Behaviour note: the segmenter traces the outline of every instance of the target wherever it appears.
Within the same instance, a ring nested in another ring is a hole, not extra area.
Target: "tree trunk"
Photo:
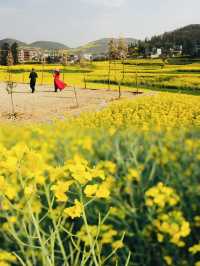
[[[108,75],[108,88],[110,91],[110,82],[111,68],[111,60],[109,57],[109,62]]]

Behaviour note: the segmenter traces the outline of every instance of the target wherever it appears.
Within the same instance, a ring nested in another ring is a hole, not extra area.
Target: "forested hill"
[[[193,24],[185,27],[183,27],[173,31],[164,33],[164,34],[157,36],[153,36],[150,41],[152,45],[156,46],[157,47],[164,45],[164,44],[167,45],[173,44],[178,45],[182,45],[187,42],[196,43],[200,43],[200,24]]]
[[[108,45],[112,38],[102,38],[104,39],[95,40],[97,41],[90,42],[84,45],[72,50],[72,52],[83,53],[100,54],[102,53],[103,54],[107,53],[108,49]],[[137,43],[137,40],[133,38],[125,38],[125,42],[128,44],[133,43]],[[116,38],[115,40],[117,40]]]

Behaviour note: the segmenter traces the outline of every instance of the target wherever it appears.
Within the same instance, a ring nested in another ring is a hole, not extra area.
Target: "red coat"
[[[67,87],[67,83],[66,85],[63,81],[60,80],[60,73],[59,72],[55,72],[54,75],[54,83],[57,89],[62,90],[66,87]]]

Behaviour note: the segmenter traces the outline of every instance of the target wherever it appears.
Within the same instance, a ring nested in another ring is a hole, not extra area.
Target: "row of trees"
[[[12,56],[13,64],[18,64],[18,44],[16,42],[11,45],[11,46],[7,43],[3,43],[3,44],[0,49],[0,64],[3,65],[8,65],[11,63],[7,62],[12,59],[10,59]]]

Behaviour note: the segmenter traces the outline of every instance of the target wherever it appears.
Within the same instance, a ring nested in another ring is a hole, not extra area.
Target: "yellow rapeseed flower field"
[[[9,80],[10,76],[14,82],[23,83],[29,83],[29,73],[34,67],[38,74],[38,84],[52,84],[53,82],[52,74],[55,69],[60,68],[62,75],[62,79],[70,84],[78,87],[99,88],[108,88],[109,82],[111,89],[117,89],[120,83],[122,89],[125,88],[132,88],[137,87],[141,90],[147,88],[155,90],[161,90],[166,89],[174,91],[183,90],[198,91],[200,80],[200,63],[196,61],[181,65],[176,62],[169,61],[165,66],[161,59],[145,59],[143,60],[126,60],[124,68],[120,61],[113,61],[111,65],[110,79],[108,76],[108,70],[109,64],[107,61],[103,62],[93,62],[85,64],[75,65],[69,65],[65,66],[61,65],[47,65],[37,64],[33,65],[29,64],[12,66],[8,68],[9,67],[0,66],[0,82]],[[125,74],[122,70],[125,69]]]
[[[98,266],[131,265],[147,266],[156,265],[199,265],[199,227],[200,207],[199,203],[200,187],[199,183],[200,163],[200,97],[178,93],[161,93],[151,96],[141,97],[137,99],[114,102],[101,112],[83,114],[78,117],[55,122],[49,124],[13,125],[0,125],[0,237],[1,241],[0,258],[0,266],[20,265],[27,266],[39,265],[46,266],[72,266],[93,265]]]

